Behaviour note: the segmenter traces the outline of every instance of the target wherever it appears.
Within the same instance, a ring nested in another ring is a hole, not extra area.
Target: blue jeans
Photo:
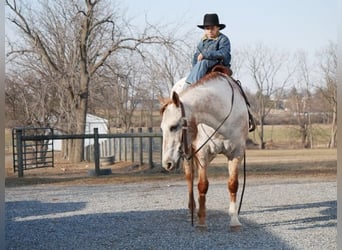
[[[200,61],[199,61],[195,64],[190,72],[190,73],[186,79],[186,82],[190,84],[197,82],[197,81],[205,75],[208,71],[210,69],[218,63],[218,61],[216,60],[210,60],[204,59]]]

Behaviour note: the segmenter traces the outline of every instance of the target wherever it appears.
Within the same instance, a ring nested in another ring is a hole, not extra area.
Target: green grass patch
[[[293,125],[265,125],[264,128],[264,142],[272,142],[276,144],[293,146],[301,144],[301,135],[299,126]],[[331,129],[329,124],[312,124],[311,129],[312,136],[313,142],[313,147],[322,147],[327,146],[330,138],[330,131]],[[256,130],[255,132],[250,134],[249,137],[257,143],[261,143],[257,134],[259,132]]]

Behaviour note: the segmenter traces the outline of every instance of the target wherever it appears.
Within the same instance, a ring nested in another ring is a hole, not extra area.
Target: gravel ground
[[[337,224],[336,213],[336,182],[332,180],[315,180],[295,179],[287,181],[283,179],[270,182],[255,179],[248,182],[240,217],[243,227],[238,231],[229,230],[228,199],[225,180],[211,180],[207,198],[207,221],[208,229],[204,231],[191,226],[190,219],[187,209],[187,191],[185,181],[159,181],[144,183],[77,186],[43,185],[5,188],[6,210],[6,239],[7,249],[336,249],[336,230]]]

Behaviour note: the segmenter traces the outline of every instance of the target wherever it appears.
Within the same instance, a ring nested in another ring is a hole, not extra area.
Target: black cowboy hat
[[[203,29],[207,26],[218,26],[221,31],[223,29],[227,26],[224,24],[220,24],[219,22],[219,18],[217,14],[205,14],[203,21],[203,25],[197,25],[199,28]]]

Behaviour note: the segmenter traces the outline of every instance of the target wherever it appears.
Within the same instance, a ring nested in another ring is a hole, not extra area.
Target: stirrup
[[[253,132],[256,128],[255,122],[253,118],[251,117],[250,116],[249,123],[249,132]]]

